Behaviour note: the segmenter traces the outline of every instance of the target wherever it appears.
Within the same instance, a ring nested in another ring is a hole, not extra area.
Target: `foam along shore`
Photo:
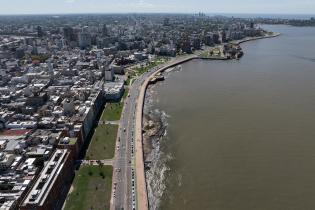
[[[139,92],[139,96],[137,102],[135,125],[136,129],[135,130],[135,147],[136,179],[137,199],[137,203],[138,209],[143,210],[148,210],[148,198],[146,182],[145,174],[144,161],[143,134],[142,136],[143,120],[143,115],[144,101],[147,88],[151,80],[160,73],[167,69],[197,58],[199,57],[195,55],[188,55],[188,56],[177,58],[169,63],[169,64],[162,67],[157,70],[147,77],[140,88]]]

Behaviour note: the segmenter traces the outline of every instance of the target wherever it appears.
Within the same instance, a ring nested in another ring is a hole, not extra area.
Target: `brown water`
[[[167,136],[161,142],[161,151],[164,157],[173,157],[167,159],[166,165],[169,170],[164,173],[166,188],[161,198],[161,204],[156,208],[164,210],[194,210],[205,209],[228,210],[246,210],[259,209],[264,210],[315,209],[315,28],[297,28],[285,26],[265,26],[270,30],[283,33],[278,38],[255,41],[243,44],[245,55],[240,61],[205,61],[197,60],[184,64],[181,72],[171,73],[165,81],[154,88],[154,107],[164,111],[169,115]]]

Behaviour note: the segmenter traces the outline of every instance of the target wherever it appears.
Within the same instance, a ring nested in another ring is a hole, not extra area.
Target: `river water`
[[[174,210],[195,210],[204,209],[227,210],[246,210],[259,209],[264,210],[315,209],[315,28],[300,28],[285,26],[263,26],[269,30],[282,33],[280,37],[249,42],[242,45],[245,55],[240,61],[211,61],[195,60],[182,65],[182,71],[170,73],[165,81],[156,85],[152,90],[153,105],[151,109],[165,111],[167,118],[167,134],[160,142],[159,147],[160,153],[158,162],[150,178],[149,184],[154,188],[150,190],[151,209]]]

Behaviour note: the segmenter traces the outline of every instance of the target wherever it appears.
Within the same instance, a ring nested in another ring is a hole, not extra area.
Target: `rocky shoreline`
[[[154,148],[155,143],[164,135],[166,127],[163,124],[161,117],[156,114],[150,113],[149,114],[145,114],[143,120],[144,126],[143,130],[144,130],[143,136],[144,150],[144,155],[145,161],[151,161],[149,160],[148,159],[149,155],[152,151]]]
[[[167,173],[169,170],[167,164],[170,158],[168,155],[164,154],[161,148],[162,141],[166,140],[167,126],[167,116],[164,112],[157,109],[154,109],[153,105],[154,89],[157,85],[162,83],[152,84],[148,87],[145,97],[144,105],[143,124],[143,146],[144,154],[145,170],[147,187],[149,204],[149,209],[152,210],[159,209],[161,199],[165,191],[166,187],[165,182]]]
[[[154,88],[159,84],[155,83],[151,83],[148,87],[145,96],[144,106],[143,119],[143,134],[144,156],[145,163],[149,163],[153,160],[149,157],[155,147],[155,146],[159,141],[165,135],[167,126],[166,118],[166,114],[162,111],[153,108],[153,100]],[[178,66],[170,68],[163,72],[160,76],[166,77],[172,72],[178,72],[182,70],[182,66],[178,64]]]
[[[144,107],[143,120],[143,135],[144,155],[144,159],[146,163],[149,163],[153,160],[150,158],[150,154],[151,154],[153,149],[155,149],[155,146],[164,135],[164,134],[166,130],[166,125],[163,121],[162,117],[163,113],[158,110],[153,110],[152,103],[153,105],[153,97],[152,99],[153,89],[154,85],[150,85],[147,90],[145,97]]]

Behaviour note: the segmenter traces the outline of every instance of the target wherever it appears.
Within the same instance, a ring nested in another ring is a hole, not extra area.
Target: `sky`
[[[193,13],[202,12],[208,14],[229,13],[238,14],[236,13],[255,14],[315,14],[315,0],[0,0],[0,15],[11,14],[53,14],[76,13],[153,13]]]

